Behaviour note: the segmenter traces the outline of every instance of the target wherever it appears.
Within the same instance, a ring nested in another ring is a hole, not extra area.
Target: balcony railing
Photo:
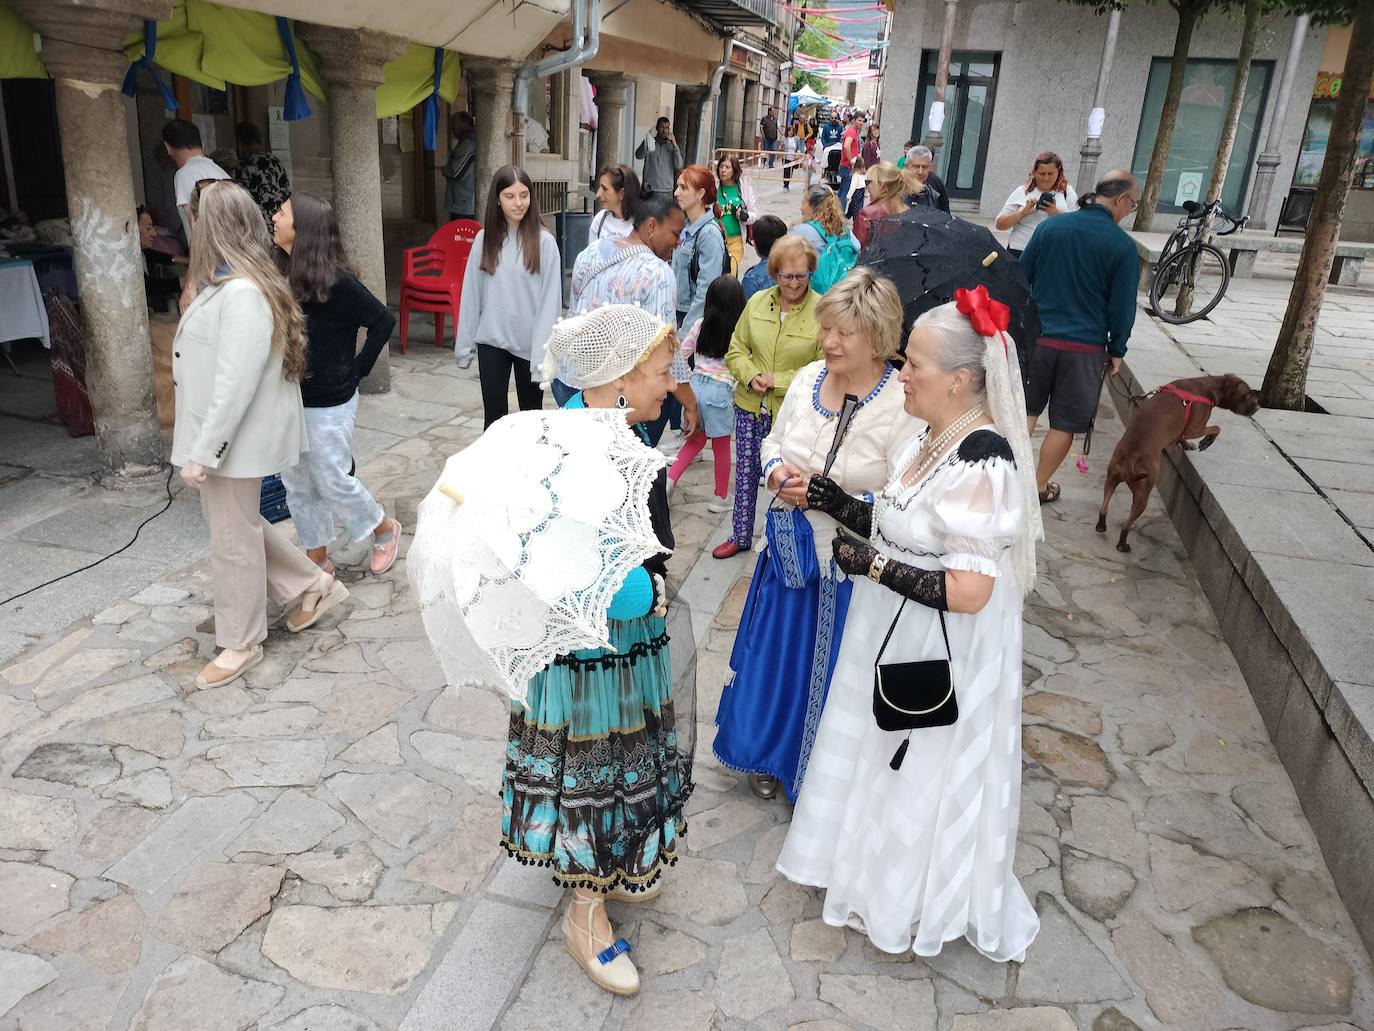
[[[776,0],[677,0],[682,6],[724,27],[755,25],[773,26],[778,24],[779,14]]]

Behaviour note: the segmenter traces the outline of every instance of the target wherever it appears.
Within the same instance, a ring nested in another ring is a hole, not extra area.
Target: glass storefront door
[[[951,198],[980,198],[991,125],[1000,57],[1000,53],[952,51],[945,103],[945,117],[942,132],[944,142],[937,157],[937,172],[948,186]],[[918,102],[919,120],[913,128],[912,138],[919,140],[925,138],[930,108],[934,100],[934,91],[939,55],[937,50],[925,50],[923,54],[923,71]]]

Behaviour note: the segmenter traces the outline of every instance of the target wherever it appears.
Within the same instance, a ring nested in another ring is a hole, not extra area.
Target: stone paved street
[[[497,847],[505,707],[492,693],[445,690],[405,580],[404,562],[379,579],[346,569],[352,601],[299,636],[273,630],[265,661],[236,686],[197,692],[193,676],[214,651],[204,556],[135,591],[111,594],[90,617],[21,631],[35,641],[0,670],[0,1031],[373,1031],[377,1029],[872,1028],[882,1031],[1123,1031],[1131,1028],[1374,1029],[1374,969],[1338,898],[1295,796],[1169,520],[1155,500],[1124,556],[1092,530],[1105,460],[1122,428],[1104,405],[1089,477],[1067,472],[1063,501],[1047,510],[1040,585],[1026,608],[1025,782],[1016,869],[1043,922],[1025,964],[993,965],[959,940],[933,960],[889,956],[820,920],[820,894],[788,883],[772,869],[790,817],[786,804],[762,802],[710,756],[711,725],[752,562],[709,558],[729,517],[707,514],[711,469],[699,460],[674,496],[673,582],[690,609],[699,650],[699,746],[686,854],[651,904],[611,908],[645,975],[639,997],[618,1000],[595,989],[564,951],[557,926],[561,896],[544,871],[505,860]],[[370,434],[359,474],[408,527],[445,458],[481,431],[476,370],[458,371],[447,353],[413,341],[408,356],[393,355],[393,393],[364,399],[359,422]]]

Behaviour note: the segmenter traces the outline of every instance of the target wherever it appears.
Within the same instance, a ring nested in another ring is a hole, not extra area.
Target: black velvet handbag
[[[894,771],[900,768],[907,752],[911,730],[953,725],[958,719],[957,697],[952,677],[952,660],[943,610],[938,612],[947,658],[882,664],[881,659],[907,602],[904,598],[876,656],[873,697],[873,713],[880,730],[909,732],[888,764]]]

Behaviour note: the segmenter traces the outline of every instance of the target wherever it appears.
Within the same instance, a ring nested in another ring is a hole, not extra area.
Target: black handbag
[[[894,771],[900,769],[909,745],[911,730],[953,725],[958,719],[957,697],[952,677],[952,660],[943,610],[938,612],[947,658],[882,664],[881,659],[895,629],[906,602],[904,598],[875,659],[873,713],[880,730],[909,732],[888,764]]]

